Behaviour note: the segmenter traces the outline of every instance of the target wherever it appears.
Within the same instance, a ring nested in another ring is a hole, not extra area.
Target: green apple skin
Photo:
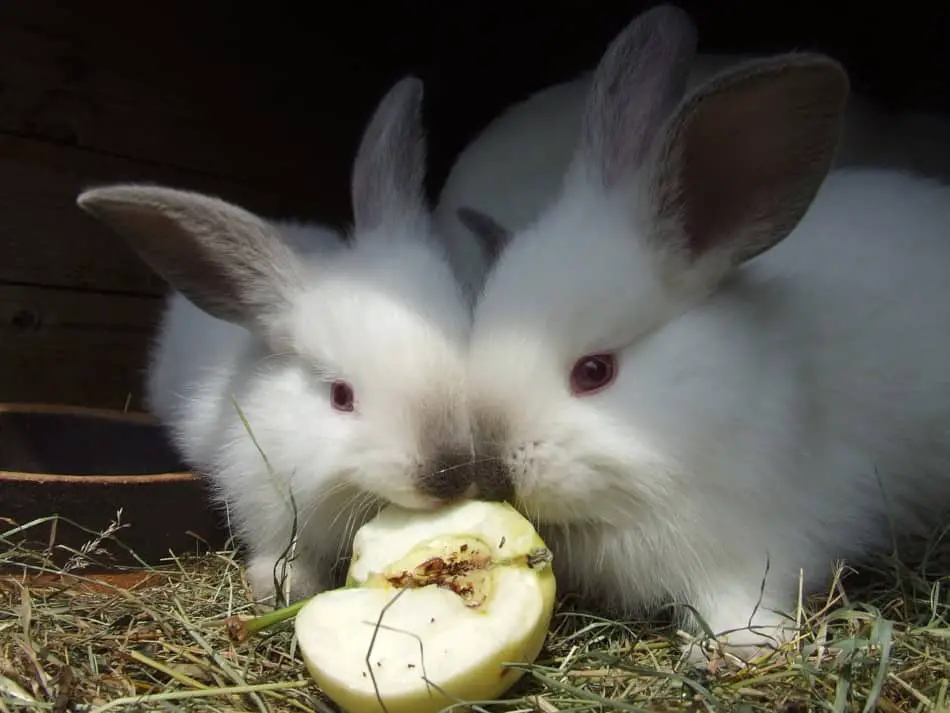
[[[532,525],[508,504],[471,501],[429,513],[404,511],[390,506],[357,532],[345,587],[315,596],[298,614],[296,622],[298,639],[308,671],[322,690],[348,713],[435,713],[461,701],[496,700],[524,675],[524,670],[504,667],[503,663],[532,663],[540,654],[552,619],[557,586],[551,567],[529,568],[523,557],[546,546]],[[457,549],[462,541],[503,563],[486,571],[487,600],[476,608],[466,607],[458,595],[441,587],[430,586],[401,592],[390,584],[387,576],[419,564],[434,552]],[[373,669],[385,708],[380,703],[364,660],[369,647],[366,641],[383,608],[399,594],[384,615],[378,632],[370,663],[381,667]],[[500,647],[487,631],[505,621],[520,632]],[[468,668],[453,667],[453,660],[474,654],[482,646],[486,651]],[[418,632],[419,639],[404,633],[400,644],[392,630]],[[426,686],[421,671],[423,664],[434,686]],[[428,653],[420,656],[420,643],[428,641]],[[345,637],[339,631],[341,625],[347,626]],[[425,627],[431,618],[433,632]]]

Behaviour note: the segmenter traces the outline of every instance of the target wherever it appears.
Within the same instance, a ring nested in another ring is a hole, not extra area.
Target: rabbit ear
[[[659,5],[639,15],[611,43],[595,71],[582,120],[580,144],[571,169],[583,173],[588,181],[610,188],[639,167],[663,122],[684,93],[691,63],[696,50],[696,33],[694,25],[685,11],[670,5]]]
[[[77,198],[78,206],[119,233],[147,264],[198,307],[217,318],[246,326],[266,323],[266,316],[286,305],[291,295],[300,285],[298,260],[273,227],[248,212],[218,199],[190,192],[146,185],[118,185],[87,190]]]
[[[381,100],[363,135],[354,163],[351,184],[355,231],[360,234],[375,230],[385,223],[402,220],[417,215],[425,206],[424,190],[426,147],[421,118],[423,84],[417,77],[407,76],[396,83]]]
[[[715,77],[684,102],[672,116],[656,146],[649,186],[656,228],[653,238],[662,248],[684,254],[688,263],[715,253],[720,271],[755,257],[785,238],[803,217],[833,163],[849,91],[848,75],[839,63],[823,55],[803,53],[777,56],[751,62]]]
[[[511,237],[510,231],[501,225],[493,218],[487,214],[467,206],[457,208],[456,214],[461,223],[473,236],[478,241],[489,264],[493,264],[501,254]]]

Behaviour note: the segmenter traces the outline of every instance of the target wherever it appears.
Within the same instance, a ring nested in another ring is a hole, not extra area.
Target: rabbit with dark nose
[[[849,94],[848,75],[836,61],[819,54],[789,54],[740,63],[687,91],[687,78],[696,40],[683,12],[663,6],[644,14],[613,42],[592,78],[571,160],[556,193],[537,218],[510,231],[481,203],[472,224],[505,243],[476,304],[468,357],[468,385],[478,458],[495,463],[511,482],[514,503],[541,526],[565,589],[579,591],[622,616],[673,601],[697,634],[702,620],[734,654],[744,657],[789,637],[801,574],[809,587],[826,579],[836,558],[856,560],[891,543],[891,522],[902,532],[941,521],[950,498],[950,187],[898,169],[832,169]],[[516,186],[504,200],[518,201]]]
[[[578,76],[544,88],[502,110],[458,155],[445,182],[433,217],[437,229],[445,238],[466,291],[478,293],[502,238],[469,209],[490,213],[494,221],[509,230],[521,229],[531,222],[558,196],[563,174],[572,159],[595,73],[587,70]],[[851,92],[844,116],[842,133],[834,160],[836,167],[875,166],[908,169],[950,180],[950,117],[932,113],[886,110],[869,97]],[[757,58],[753,55],[706,54],[687,52],[680,59],[690,65],[686,81],[687,90],[695,89],[721,72]],[[472,240],[472,228],[491,239],[489,251],[483,242]],[[683,23],[693,24],[683,10],[672,10],[681,14]],[[639,61],[634,54],[623,59],[630,64]],[[664,12],[670,8],[662,6],[648,12]],[[638,97],[628,97],[633,111]]]
[[[432,508],[460,494],[453,489],[460,478],[468,495],[479,493],[472,471],[473,446],[465,390],[465,354],[472,309],[454,274],[442,241],[432,230],[423,192],[425,145],[420,119],[422,83],[411,77],[398,82],[382,100],[362,139],[352,174],[354,226],[347,242],[339,232],[320,226],[270,222],[216,198],[154,186],[124,185],[91,189],[80,196],[78,205],[117,231],[174,288],[153,350],[147,384],[148,407],[161,419],[191,466],[209,474],[216,496],[249,552],[248,580],[258,598],[274,597],[276,583],[283,583],[291,599],[301,599],[329,586],[330,568],[349,547],[352,532],[381,503],[390,502],[411,508]],[[282,564],[288,551],[292,555],[288,575]]]

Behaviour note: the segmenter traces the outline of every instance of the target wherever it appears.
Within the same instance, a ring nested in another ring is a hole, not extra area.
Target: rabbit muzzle
[[[514,493],[513,483],[506,469],[498,462],[478,460],[472,453],[450,453],[441,453],[432,460],[432,467],[421,471],[417,478],[416,486],[422,494],[439,502],[449,503],[464,499],[475,499],[497,501],[509,500]]]

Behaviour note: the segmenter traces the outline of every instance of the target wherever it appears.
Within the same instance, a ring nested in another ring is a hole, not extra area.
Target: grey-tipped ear
[[[396,83],[381,100],[365,130],[355,159],[351,183],[355,231],[360,232],[375,230],[385,222],[401,219],[418,211],[425,206],[424,185],[426,162],[426,147],[421,115],[423,88],[422,80],[408,75]]]
[[[667,116],[683,96],[697,43],[695,26],[685,11],[673,5],[660,5],[638,15],[612,42],[595,70],[582,121],[580,142],[573,169],[585,172],[587,179],[611,187],[640,165]]]
[[[266,324],[266,316],[285,306],[290,294],[300,286],[297,258],[272,227],[249,212],[218,199],[190,192],[145,185],[117,185],[86,190],[77,198],[78,206],[117,232],[150,267],[197,306],[212,316],[249,327]]]
[[[748,260],[782,241],[802,219],[833,164],[849,93],[849,78],[841,64],[821,54],[795,53],[754,60],[716,76],[685,100],[669,121],[657,143],[650,189],[658,228],[655,238],[666,249],[684,250],[689,262],[715,253],[724,270]]]
[[[467,206],[457,208],[456,214],[461,223],[473,236],[479,244],[486,259],[489,264],[494,263],[501,254],[511,238],[511,232],[501,225],[493,218],[487,214]]]

